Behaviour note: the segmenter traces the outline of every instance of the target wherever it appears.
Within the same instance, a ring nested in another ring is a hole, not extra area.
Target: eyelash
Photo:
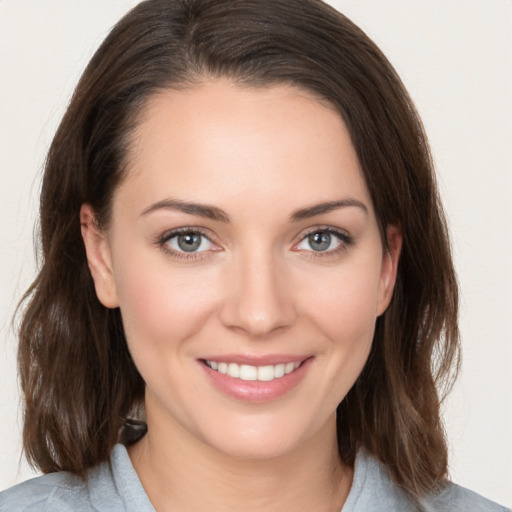
[[[330,258],[335,257],[346,251],[350,246],[354,244],[354,238],[345,231],[338,228],[334,228],[330,226],[316,226],[308,230],[303,234],[301,236],[300,241],[294,244],[294,247],[296,247],[310,236],[316,233],[326,233],[330,235],[334,235],[340,242],[339,246],[334,249],[326,251],[316,251],[312,250],[308,251],[302,251],[306,257],[317,259],[320,258]]]
[[[182,227],[165,232],[156,240],[156,244],[167,254],[173,258],[178,260],[193,261],[199,259],[204,258],[209,251],[191,252],[178,251],[169,247],[168,242],[181,234],[192,234],[199,235],[207,239],[211,243],[215,245],[209,232],[198,227]],[[343,252],[354,243],[353,237],[343,230],[334,228],[330,226],[317,226],[308,230],[302,234],[300,240],[293,245],[293,249],[306,240],[311,235],[317,233],[326,233],[330,235],[334,235],[339,241],[340,245],[334,249],[323,251],[305,250],[305,251],[294,249],[298,252],[303,252],[308,258],[323,258],[337,256]]]
[[[188,253],[174,250],[168,244],[170,240],[182,234],[197,234],[207,239],[210,243],[214,244],[211,235],[206,231],[197,227],[182,227],[165,232],[155,243],[167,254],[173,258],[178,260],[193,261],[205,257],[205,251]]]

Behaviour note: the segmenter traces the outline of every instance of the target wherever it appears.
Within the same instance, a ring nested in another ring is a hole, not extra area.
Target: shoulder
[[[85,481],[78,477],[66,472],[57,472],[37,477],[14,486],[0,493],[0,512],[15,511],[50,511],[88,510],[87,503],[88,499]]]
[[[427,510],[447,512],[453,512],[470,510],[473,512],[510,512],[510,509],[500,505],[470,490],[449,482],[440,492],[427,498],[427,502],[429,507]]]
[[[60,512],[73,510],[82,511],[93,511],[106,510],[114,512],[121,511],[154,512],[128,456],[126,449],[123,445],[116,445],[112,451],[110,459],[90,469],[84,479],[67,472],[58,472],[37,477],[12,487],[0,493],[0,512],[26,512],[37,511]]]
[[[420,499],[414,499],[392,480],[386,466],[379,462],[363,449],[359,451],[356,460],[353,485],[342,512],[357,512],[363,510],[367,512],[380,512],[384,510],[396,510],[402,512],[415,512],[420,510],[424,512],[510,512],[509,509],[493,502],[469,490],[449,482],[439,491],[428,495]]]

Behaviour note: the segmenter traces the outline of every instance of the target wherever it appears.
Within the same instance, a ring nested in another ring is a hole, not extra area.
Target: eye
[[[197,229],[181,228],[166,233],[157,241],[158,245],[167,253],[177,258],[189,258],[206,252],[219,250],[218,246],[212,242],[208,236]]]
[[[351,243],[351,239],[347,234],[330,229],[318,229],[307,234],[296,246],[296,250],[311,251],[319,253],[330,253],[342,248]]]
[[[167,239],[167,243],[168,247],[173,250],[179,252],[193,253],[206,251],[210,249],[213,243],[204,235],[198,232],[191,231],[176,234]]]

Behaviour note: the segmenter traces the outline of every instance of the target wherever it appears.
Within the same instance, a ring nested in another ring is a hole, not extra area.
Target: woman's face
[[[374,210],[347,130],[339,114],[307,93],[290,87],[242,88],[220,79],[190,90],[161,93],[151,99],[133,138],[126,177],[114,195],[112,222],[106,234],[83,228],[89,259],[99,298],[108,307],[120,306],[130,353],[146,384],[146,403],[149,431],[162,434],[168,432],[235,456],[262,458],[287,453],[307,441],[333,435],[336,409],[362,370],[370,351],[376,318],[386,309],[392,292],[400,246],[400,232],[388,227],[390,252],[384,252]],[[85,205],[81,219],[86,226],[91,212]]]

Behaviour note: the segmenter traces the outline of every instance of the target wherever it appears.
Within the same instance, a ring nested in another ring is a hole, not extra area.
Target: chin
[[[307,440],[314,436],[314,431],[304,426],[301,427],[291,419],[267,422],[254,420],[252,425],[248,425],[247,419],[237,424],[219,423],[219,428],[215,432],[210,431],[207,438],[203,438],[212,448],[228,456],[240,459],[255,460],[267,460],[286,456],[300,450],[307,444]]]
[[[296,444],[287,440],[282,440],[268,439],[235,440],[221,445],[214,446],[227,456],[239,459],[256,461],[257,459],[262,461],[284,457],[294,451]]]

